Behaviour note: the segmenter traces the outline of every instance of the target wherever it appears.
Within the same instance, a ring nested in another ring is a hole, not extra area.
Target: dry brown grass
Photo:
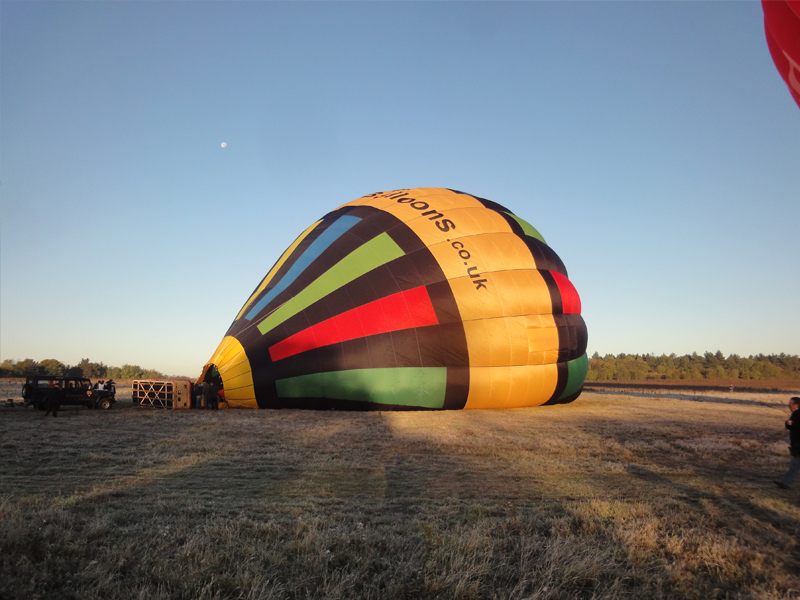
[[[771,483],[788,465],[782,396],[715,397],[703,400],[585,394],[574,404],[525,410],[424,413],[369,413],[274,411],[171,412],[135,408],[123,401],[106,413],[68,406],[54,419],[29,409],[0,409],[0,599],[26,598],[363,598],[552,599],[589,598],[800,598],[800,491],[781,492]]]

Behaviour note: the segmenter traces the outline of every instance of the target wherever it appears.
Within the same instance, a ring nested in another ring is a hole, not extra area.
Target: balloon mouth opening
[[[201,374],[196,383],[207,383],[218,386],[219,390],[224,390],[224,382],[217,366],[211,363],[205,365]]]

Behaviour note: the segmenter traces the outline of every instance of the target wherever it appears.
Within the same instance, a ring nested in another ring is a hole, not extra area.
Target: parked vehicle
[[[50,376],[28,376],[22,388],[22,394],[25,406],[33,405],[36,410],[43,410],[50,398],[57,398],[61,406],[68,405],[82,405],[91,408],[110,409],[116,401],[116,389],[112,382],[109,389],[98,389],[97,384],[93,385],[90,379],[86,378]]]

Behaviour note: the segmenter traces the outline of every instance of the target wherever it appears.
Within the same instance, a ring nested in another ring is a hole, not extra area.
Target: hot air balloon
[[[786,83],[796,103],[800,106],[800,0],[761,0],[764,13],[765,31],[768,45],[773,61],[782,77]]]
[[[580,394],[588,368],[586,327],[581,315],[581,302],[561,260],[534,227],[497,203],[450,189],[422,188],[373,193],[341,206],[308,227],[280,257],[242,307],[199,378],[222,386],[228,406],[374,410],[424,410],[526,407],[570,402]]]

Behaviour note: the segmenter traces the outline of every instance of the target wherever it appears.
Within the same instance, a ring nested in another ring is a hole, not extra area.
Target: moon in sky
[[[222,148],[224,148],[228,145],[227,144],[226,142],[222,142],[221,145]]]

